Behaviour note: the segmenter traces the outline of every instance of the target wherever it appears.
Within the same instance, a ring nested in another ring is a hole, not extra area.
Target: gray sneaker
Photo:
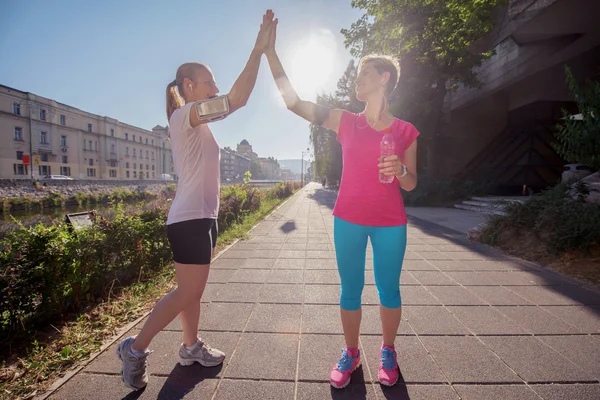
[[[119,344],[116,350],[116,353],[118,357],[123,363],[121,371],[122,379],[126,386],[134,390],[139,390],[144,388],[148,384],[147,364],[147,357],[150,352],[148,352],[144,355],[140,356],[133,355],[131,347],[135,338],[133,337],[128,337]]]
[[[198,340],[194,346],[189,350],[186,349],[183,344],[180,346],[179,353],[179,363],[183,366],[189,366],[196,362],[200,363],[203,367],[213,367],[221,364],[225,358],[225,354],[221,351],[210,347],[203,340]]]

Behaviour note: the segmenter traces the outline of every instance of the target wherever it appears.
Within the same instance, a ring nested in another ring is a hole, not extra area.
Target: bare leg
[[[205,265],[190,265],[175,263],[176,275],[178,284],[177,288],[166,295],[157,303],[143,327],[141,331],[136,337],[135,341],[131,348],[137,351],[145,351],[156,334],[169,324],[180,313],[189,305],[193,302],[197,302],[199,308],[199,300],[201,296],[208,278],[209,268]]]
[[[349,348],[358,348],[360,326],[362,313],[362,309],[354,310],[347,310],[341,309],[341,317],[343,328],[346,345]]]
[[[382,323],[383,339],[383,344],[384,344],[393,348],[396,335],[400,324],[402,307],[394,308],[388,308],[380,305],[380,315]]]

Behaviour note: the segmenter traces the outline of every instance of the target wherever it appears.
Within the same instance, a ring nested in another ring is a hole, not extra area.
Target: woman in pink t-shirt
[[[330,380],[332,387],[343,388],[349,384],[352,372],[361,364],[358,347],[361,316],[361,298],[364,282],[367,241],[372,240],[374,274],[381,304],[380,308],[383,336],[378,376],[381,384],[392,386],[398,381],[399,373],[394,344],[401,317],[400,276],[406,245],[406,228],[407,220],[400,189],[413,190],[417,182],[417,137],[419,133],[411,124],[394,117],[388,110],[388,97],[396,87],[399,76],[399,67],[394,59],[384,56],[367,56],[361,59],[356,82],[356,97],[367,104],[363,113],[355,114],[339,109],[332,110],[300,99],[287,77],[275,51],[275,27],[269,45],[265,52],[274,78],[288,109],[310,122],[335,131],[343,151],[343,170],[340,188],[334,211],[334,238],[338,268],[341,282],[340,308],[346,346],[339,361],[332,369]],[[380,161],[380,143],[385,133],[391,133],[395,147],[394,154]],[[380,173],[394,178],[389,184],[379,182]]]

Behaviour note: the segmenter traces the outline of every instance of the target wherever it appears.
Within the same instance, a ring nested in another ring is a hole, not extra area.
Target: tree
[[[262,179],[262,169],[260,163],[257,161],[252,161],[251,166],[250,173],[251,171],[251,176],[255,178],[253,179]]]
[[[341,146],[337,140],[335,132],[328,130],[321,126],[311,124],[311,140],[313,144],[315,159],[315,169],[314,174],[320,178],[326,178],[331,185],[336,186],[341,181],[342,165],[342,151]],[[345,109],[354,112],[358,112],[362,110],[363,106],[356,98],[354,83],[357,70],[354,61],[351,60],[345,72],[338,82],[336,91],[334,95],[327,95],[325,94],[317,96],[317,104],[333,108]]]
[[[396,116],[414,123],[422,134],[421,139],[428,148],[436,144],[433,140],[441,125],[444,99],[448,91],[456,89],[460,84],[473,88],[479,85],[474,69],[493,54],[483,42],[483,38],[493,29],[495,18],[494,13],[502,0],[352,0],[352,6],[365,11],[364,15],[348,29],[343,29],[342,34],[346,37],[345,44],[356,57],[369,53],[384,53],[398,58],[401,68],[400,84],[391,100],[390,110]],[[485,47],[484,51],[477,47]]]
[[[570,69],[565,66],[566,81],[571,92],[575,98],[581,118],[576,118],[567,111],[563,110],[564,122],[558,125],[555,136],[558,141],[554,146],[555,150],[564,158],[570,162],[587,165],[596,171],[600,171],[600,82],[587,80],[584,87],[580,88]]]

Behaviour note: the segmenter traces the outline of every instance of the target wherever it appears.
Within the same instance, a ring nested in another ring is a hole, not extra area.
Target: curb
[[[57,391],[92,362],[107,350],[107,349],[124,336],[140,322],[149,315],[152,310],[146,312],[135,320],[129,323],[118,331],[119,332],[103,344],[98,351],[92,354],[85,362],[74,369],[69,371],[62,377],[55,381],[51,386],[44,394],[35,397],[35,400],[45,400]],[[259,222],[250,229],[248,233],[252,232],[259,225],[295,197],[307,187],[305,186],[287,199],[268,214],[263,220]],[[213,257],[211,263],[215,261],[236,244],[240,241],[240,239],[236,239]]]

